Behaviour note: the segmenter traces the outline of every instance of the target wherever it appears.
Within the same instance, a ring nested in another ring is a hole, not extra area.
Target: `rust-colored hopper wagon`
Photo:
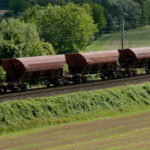
[[[117,62],[119,58],[119,52],[116,50],[112,50],[114,51],[104,51],[96,52],[80,53],[70,54],[66,54],[66,61],[69,66],[69,72],[75,79],[78,78],[79,80],[79,75],[83,80],[85,79],[85,75],[92,74],[100,73],[101,78],[109,77],[112,76],[117,69]]]
[[[119,60],[121,68],[123,68],[127,70],[129,70],[139,68],[145,68],[145,70],[148,74],[150,71],[150,47],[146,47],[144,48],[136,48],[121,50],[119,50],[119,54],[120,54]]]
[[[21,58],[7,59],[3,59],[2,61],[2,65],[4,69],[6,72],[6,81],[8,84],[9,89],[13,90],[20,89],[21,87],[22,91],[25,87],[25,82],[36,81],[42,81],[46,80],[48,85],[51,83],[56,84],[58,83],[58,79],[62,77],[63,75],[63,68],[65,61],[65,56],[63,55],[51,55],[49,56],[41,56],[33,57]]]

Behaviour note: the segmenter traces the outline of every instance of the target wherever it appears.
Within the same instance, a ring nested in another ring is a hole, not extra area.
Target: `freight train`
[[[143,48],[138,48],[119,50],[113,50],[93,52],[81,53],[75,53],[60,55],[41,56],[33,57],[20,58],[6,59],[2,59],[1,63],[3,68],[6,72],[6,81],[0,84],[0,93],[10,91],[15,92],[20,91],[25,91],[27,88],[27,84],[32,81],[45,81],[46,86],[48,87],[62,85],[83,83],[87,81],[87,75],[92,74],[99,74],[102,80],[109,79],[126,78],[124,77],[136,76],[138,68],[144,68],[146,73],[149,74],[150,72],[150,47]],[[63,70],[65,63],[68,65],[68,72],[64,75]]]

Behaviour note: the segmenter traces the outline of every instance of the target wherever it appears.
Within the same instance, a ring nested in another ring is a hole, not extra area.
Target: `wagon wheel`
[[[68,82],[70,81],[66,79],[64,82],[64,86],[68,86],[70,83]]]
[[[134,73],[133,71],[133,76],[136,76],[137,74],[136,70]]]
[[[13,85],[11,85],[10,88],[11,92],[14,93],[18,92],[20,90],[18,88]]]
[[[131,77],[131,72],[126,72],[126,77]]]
[[[0,94],[5,93],[6,93],[7,89],[6,87],[0,87]]]
[[[20,91],[25,92],[27,90],[27,86],[26,85],[20,89],[22,90]]]
[[[0,94],[4,93],[3,92],[3,89],[1,87],[0,89]]]
[[[3,92],[6,93],[7,91],[7,87],[3,86]]]
[[[74,84],[78,84],[82,82],[81,81],[80,77],[74,77],[73,82]]]
[[[146,72],[148,75],[150,72],[148,69]]]
[[[112,75],[112,79],[117,79],[118,77],[116,73],[113,73]]]
[[[122,78],[125,78],[126,77],[126,73],[124,72],[121,73]]]
[[[82,77],[82,82],[85,83],[87,82],[87,77],[85,76]]]
[[[100,78],[103,80],[105,80],[105,76],[104,73],[100,73]]]
[[[148,75],[150,72],[149,67],[147,65],[145,68],[145,71]]]
[[[16,89],[15,87],[10,90],[14,93],[15,93],[19,91],[17,87]]]
[[[50,88],[50,83],[46,84],[46,87],[49,88]]]
[[[60,85],[59,79],[58,81],[57,79],[54,83],[55,88],[56,87]]]

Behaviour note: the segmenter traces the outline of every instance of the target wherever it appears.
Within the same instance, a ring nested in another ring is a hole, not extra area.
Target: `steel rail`
[[[150,75],[138,75],[138,76],[126,78],[117,79],[113,80],[104,80],[106,81],[99,80],[91,81],[87,83],[74,85],[64,86],[49,88],[45,88],[39,89],[29,90],[25,92],[13,93],[9,93],[1,95],[0,96],[0,102],[8,101],[13,100],[23,100],[29,98],[43,97],[50,96],[54,96],[63,94],[67,94],[82,91],[88,91],[100,89],[110,88],[119,86],[123,86],[133,84],[137,84],[146,82],[150,81]]]

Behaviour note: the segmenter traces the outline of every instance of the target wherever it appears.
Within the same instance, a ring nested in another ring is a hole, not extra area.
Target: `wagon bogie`
[[[64,85],[68,85],[69,84],[69,80],[68,82],[67,78],[63,77],[57,77],[55,78],[46,80],[45,83],[46,87],[48,88],[52,87],[56,87]]]
[[[22,91],[22,92],[27,90],[27,84],[23,83],[10,83],[7,85],[7,89],[11,91],[12,92],[17,92]]]
[[[80,75],[74,75],[72,78],[72,82],[75,84],[77,84],[81,83],[81,79]]]
[[[150,66],[148,64],[145,68],[145,71],[148,75],[150,72]]]
[[[105,80],[105,76],[106,77],[104,73],[100,73],[100,78],[103,80]]]
[[[0,94],[7,92],[5,91],[3,86],[0,86]]]
[[[117,79],[121,77],[121,72],[119,71],[110,71],[106,72],[102,72],[100,73],[100,77],[102,80],[109,79]]]
[[[88,77],[84,75],[81,77],[82,83],[86,83],[88,81]]]
[[[7,91],[7,87],[8,89],[7,84],[8,83],[0,83],[0,93],[6,93]]]

